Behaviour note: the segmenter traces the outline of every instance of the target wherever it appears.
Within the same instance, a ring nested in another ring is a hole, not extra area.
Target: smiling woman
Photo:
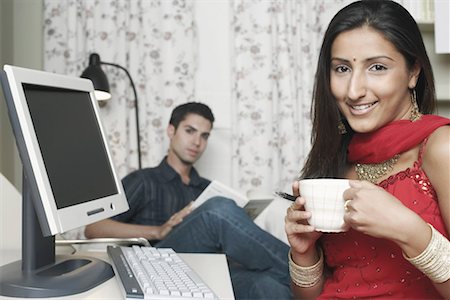
[[[296,182],[293,186],[294,195],[300,195],[295,202],[294,208],[287,211],[285,228],[291,248],[289,264],[294,295],[300,298],[328,299],[333,298],[450,298],[450,192],[448,188],[450,157],[450,120],[431,114],[436,104],[432,70],[417,24],[405,9],[394,1],[373,0],[354,2],[336,13],[325,34],[319,58],[315,82],[312,114],[313,128],[313,145],[301,175],[301,179],[328,177],[350,179],[350,188],[344,191],[342,204],[345,208],[344,220],[349,230],[342,233],[321,233],[308,223],[312,213],[304,211],[305,200]]]
[[[380,32],[369,27],[362,27],[357,29],[345,32],[339,35],[335,40],[332,47],[331,70],[331,90],[338,104],[340,110],[353,130],[359,132],[371,132],[394,120],[405,119],[411,115],[413,103],[410,96],[411,92],[416,85],[420,69],[418,64],[409,67],[404,57]]]

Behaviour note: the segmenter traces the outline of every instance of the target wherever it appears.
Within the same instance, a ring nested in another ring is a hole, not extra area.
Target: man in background
[[[213,197],[193,211],[192,203],[211,182],[199,176],[193,165],[205,151],[213,125],[214,117],[209,107],[201,103],[191,102],[180,105],[173,110],[167,130],[170,142],[167,155],[157,167],[138,170],[126,176],[122,181],[130,208],[126,213],[86,226],[85,233],[87,238],[108,237],[145,237],[156,247],[171,247],[177,252],[202,253],[225,253],[228,257],[231,278],[236,299],[291,299],[290,283],[287,261],[289,247],[286,244],[259,228],[233,200],[221,197]]]

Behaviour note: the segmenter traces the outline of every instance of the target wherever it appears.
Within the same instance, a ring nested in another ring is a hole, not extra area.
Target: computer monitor
[[[91,80],[6,65],[1,75],[1,79],[9,116],[23,166],[22,260],[0,267],[0,294],[5,296],[22,297],[48,297],[68,295],[85,291],[103,282],[114,275],[111,266],[102,261],[89,258],[61,257],[55,255],[54,235],[98,221],[105,219],[128,210],[128,206],[121,182],[116,173],[104,130],[102,126]]]

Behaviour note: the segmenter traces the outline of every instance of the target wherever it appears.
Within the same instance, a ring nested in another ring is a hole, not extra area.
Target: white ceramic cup
[[[325,178],[321,179],[305,179],[299,181],[300,194],[305,200],[305,210],[311,212],[311,218],[308,220],[310,225],[314,226],[317,231],[326,232],[340,232],[348,230],[343,218],[345,212],[344,205],[345,201],[343,197],[343,192],[350,187],[348,179],[334,179]]]

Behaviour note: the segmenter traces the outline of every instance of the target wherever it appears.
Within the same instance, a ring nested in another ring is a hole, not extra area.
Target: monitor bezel
[[[18,147],[21,158],[24,165],[24,173],[28,168],[28,177],[34,181],[35,188],[37,188],[38,195],[34,195],[35,206],[43,234],[47,236],[65,232],[80,227],[108,218],[128,210],[128,205],[122,185],[114,166],[113,160],[99,112],[99,107],[95,98],[93,85],[90,80],[81,78],[12,66],[6,64],[4,68],[8,81],[16,116],[23,140],[24,147]],[[59,88],[88,93],[99,128],[117,190],[117,194],[58,209],[54,197],[35,130],[33,124],[24,89],[23,84],[30,84],[55,88]],[[43,216],[39,211],[43,212]]]

